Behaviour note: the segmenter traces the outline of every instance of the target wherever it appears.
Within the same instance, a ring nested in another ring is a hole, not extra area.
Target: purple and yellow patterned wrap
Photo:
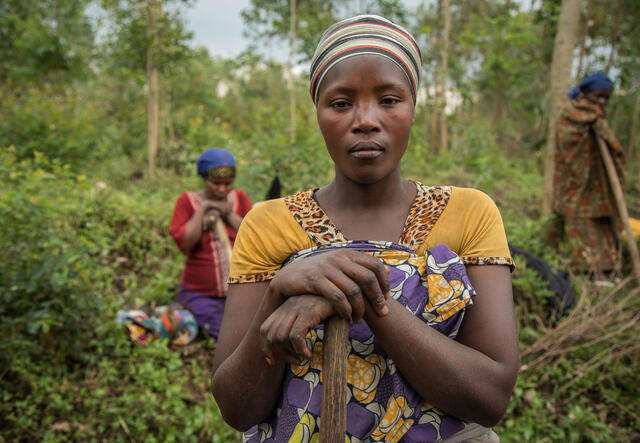
[[[350,348],[347,365],[348,397],[346,442],[432,442],[449,437],[463,429],[466,423],[427,404],[405,379],[392,360],[384,351],[364,321],[359,324],[351,323],[349,331]],[[339,248],[356,249],[381,259],[390,269],[391,296],[429,326],[453,339],[457,334],[466,308],[472,304],[473,289],[466,274],[464,265],[459,257],[444,245],[438,245],[420,257],[406,247],[389,242],[367,241],[351,241],[316,247],[298,252],[288,259],[286,263]],[[312,358],[296,366],[287,366],[283,382],[283,394],[277,409],[266,421],[252,428],[244,434],[244,442],[318,442],[321,423],[322,360],[323,330],[320,324],[311,330],[305,339],[312,350]]]

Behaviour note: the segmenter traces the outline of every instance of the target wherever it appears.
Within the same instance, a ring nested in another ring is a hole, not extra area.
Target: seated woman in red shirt
[[[169,231],[181,251],[187,256],[178,292],[178,301],[187,309],[192,312],[200,327],[206,329],[211,336],[217,339],[226,300],[226,281],[228,276],[231,250],[241,221],[251,208],[251,203],[246,193],[241,190],[233,189],[236,167],[235,159],[229,151],[217,148],[213,148],[204,152],[196,162],[198,174],[204,178],[204,189],[198,191],[184,192],[177,199]]]

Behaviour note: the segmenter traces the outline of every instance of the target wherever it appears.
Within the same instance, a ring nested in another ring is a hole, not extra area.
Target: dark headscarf
[[[601,72],[597,72],[587,77],[577,86],[570,90],[567,94],[568,97],[572,99],[577,99],[581,92],[585,93],[597,90],[606,90],[610,91],[613,90],[613,82],[605,73]]]
[[[212,148],[202,153],[198,160],[196,161],[197,171],[199,175],[205,178],[209,175],[208,172],[213,169],[223,168],[233,171],[233,175],[235,175],[236,162],[232,153],[226,150],[218,148]]]

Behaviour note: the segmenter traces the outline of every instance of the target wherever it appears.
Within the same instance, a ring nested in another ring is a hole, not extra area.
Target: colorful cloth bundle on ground
[[[471,425],[426,403],[404,378],[393,361],[377,342],[372,332],[364,322],[357,324],[351,323],[349,331],[350,348],[347,365],[348,402],[347,411],[347,435],[345,442],[381,441],[392,442],[434,442],[451,436]],[[378,241],[351,241],[316,247],[295,253],[287,262],[341,248],[355,249],[379,258],[390,268],[391,296],[429,326],[452,339],[456,336],[467,307],[471,306],[474,293],[460,257],[441,244],[419,256],[402,245]],[[276,410],[266,421],[248,430],[244,435],[244,441],[252,443],[284,441],[297,442],[318,441],[322,390],[322,358],[323,328],[319,324],[309,332],[306,338],[312,350],[312,358],[297,365],[287,365],[283,384],[283,394]]]
[[[117,322],[125,325],[129,337],[133,344],[144,346],[154,339],[169,340],[172,345],[185,345],[191,343],[197,335],[198,331],[198,325],[192,313],[187,310],[176,309],[170,306],[161,306],[154,308],[146,308],[118,310],[116,317]]]

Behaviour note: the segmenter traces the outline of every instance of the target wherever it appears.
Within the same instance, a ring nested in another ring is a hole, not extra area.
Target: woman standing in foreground
[[[498,422],[504,413],[518,370],[518,346],[510,277],[511,260],[500,215],[494,203],[483,193],[470,189],[428,186],[402,178],[399,164],[409,141],[422,62],[415,40],[406,30],[378,16],[359,16],[336,23],[323,34],[311,64],[311,95],[317,110],[317,120],[335,167],[335,179],[328,185],[260,205],[247,216],[239,232],[231,266],[229,298],[213,366],[212,391],[227,423],[245,432],[245,441],[313,441],[324,424],[320,415],[322,368],[322,321],[335,313],[351,320],[349,335],[347,432],[349,441],[434,441],[464,435],[467,442],[475,436],[495,436],[488,428]]]
[[[217,148],[213,148],[204,152],[196,162],[197,172],[204,180],[204,187],[201,191],[184,192],[177,199],[169,230],[178,247],[186,256],[185,264],[178,292],[178,301],[193,314],[199,326],[204,329],[217,340],[226,300],[226,280],[228,276],[231,252],[242,219],[251,208],[250,200],[244,191],[233,189],[236,170],[236,161],[229,151]]]

